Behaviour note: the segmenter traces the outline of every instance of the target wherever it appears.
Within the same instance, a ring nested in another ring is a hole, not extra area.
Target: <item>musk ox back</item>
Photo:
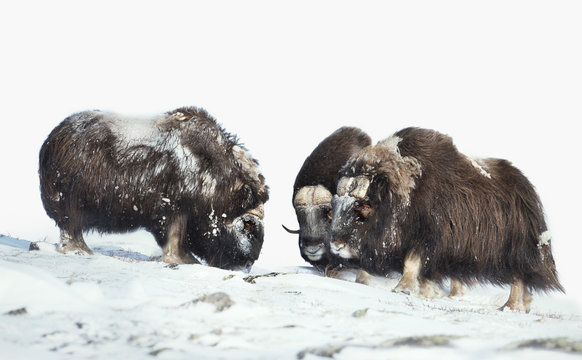
[[[263,205],[268,199],[268,190],[258,169],[258,164],[237,141],[235,137],[225,132],[205,110],[189,106],[148,118],[132,118],[100,111],[81,112],[68,117],[51,132],[40,150],[39,169],[41,197],[47,214],[56,222],[61,232],[61,239],[58,249],[62,252],[91,252],[83,240],[83,231],[96,230],[102,233],[125,232],[143,228],[150,232],[163,249],[163,261],[179,263],[195,263],[200,260],[212,266],[227,268],[247,267],[257,259],[263,243]]]
[[[301,256],[308,262],[317,267],[324,267],[328,265],[337,265],[337,258],[331,256],[329,249],[331,215],[330,217],[332,195],[335,191],[338,171],[350,157],[371,143],[370,137],[358,128],[350,127],[343,127],[338,129],[319,143],[310,155],[305,160],[295,180],[292,201],[299,225],[299,230],[292,231],[284,227],[290,233],[299,234],[299,245]]]
[[[458,152],[450,138],[435,131],[408,127],[374,146],[368,147],[350,159],[340,172],[337,194],[332,201],[333,212],[332,227],[332,252],[346,258],[357,258],[364,269],[379,273],[395,270],[403,272],[403,276],[395,291],[419,293],[426,281],[440,281],[446,276],[468,284],[477,281],[492,283],[496,285],[511,284],[510,298],[505,305],[512,309],[528,310],[531,299],[531,290],[563,290],[558,280],[541,203],[532,185],[523,174],[506,160],[494,159],[472,159]]]

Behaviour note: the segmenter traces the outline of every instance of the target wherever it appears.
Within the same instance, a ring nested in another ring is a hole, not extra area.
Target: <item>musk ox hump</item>
[[[305,186],[321,185],[333,192],[335,190],[338,170],[355,154],[365,147],[371,145],[371,140],[369,136],[360,129],[352,127],[341,127],[334,132],[319,143],[309,156],[305,160],[296,178],[293,186],[294,192],[294,196],[299,189]]]
[[[401,137],[394,135],[391,136],[383,140],[379,141],[377,145],[394,152],[400,153],[399,150],[398,145],[402,139]]]
[[[468,158],[472,165],[479,173],[481,175],[489,179],[491,179],[491,174],[488,170],[487,165],[485,160],[473,157]]]
[[[134,115],[103,111],[87,112],[94,117],[99,117],[105,126],[109,128],[119,139],[129,143],[135,143],[153,145],[159,145],[160,141],[167,141],[164,137],[160,135],[167,129],[168,125],[179,118],[185,119],[184,115],[179,112],[179,115],[171,114]],[[86,121],[81,116],[80,121]]]
[[[330,203],[333,197],[330,191],[324,187],[320,185],[314,186],[307,186],[303,187],[299,190],[295,196],[294,201],[294,206],[315,206]]]
[[[232,152],[235,160],[241,168],[243,172],[249,176],[251,181],[257,184],[261,184],[258,187],[259,194],[258,195],[262,197],[268,193],[268,188],[265,184],[265,178],[260,172],[258,161],[251,157],[247,151],[242,147],[238,145],[234,145],[232,148]],[[236,190],[240,189],[244,185],[241,181],[236,181],[234,188]]]
[[[416,187],[415,179],[422,175],[421,166],[417,159],[413,157],[407,156],[402,157],[397,146],[401,139],[396,136],[392,136],[376,145],[378,150],[376,153],[380,161],[379,173],[385,175],[389,180],[391,190],[407,202],[409,199],[409,194]]]

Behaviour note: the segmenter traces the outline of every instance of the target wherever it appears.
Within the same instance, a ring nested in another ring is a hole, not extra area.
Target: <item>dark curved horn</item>
[[[288,233],[293,234],[298,234],[301,232],[298,230],[291,230],[286,227],[283,224],[282,226]]]

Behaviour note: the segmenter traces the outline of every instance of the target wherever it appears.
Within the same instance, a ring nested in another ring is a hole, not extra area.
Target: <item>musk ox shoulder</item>
[[[466,284],[478,281],[498,285],[511,284],[510,296],[504,307],[529,311],[532,290],[563,290],[558,278],[551,250],[551,244],[541,202],[532,185],[524,175],[507,161],[499,159],[472,159],[460,153],[449,137],[435,131],[417,128],[406,128],[374,146],[367,147],[350,159],[340,172],[337,193],[332,202],[332,252],[346,258],[357,258],[364,269],[381,274],[395,269],[404,273],[395,290],[412,293],[422,293],[422,288],[428,282],[450,277]]]
[[[62,121],[50,134],[41,147],[39,158],[40,191],[44,208],[61,230],[59,251],[92,253],[83,238],[83,232],[94,230],[104,233],[126,232],[142,228],[152,233],[159,246],[163,248],[163,261],[178,263],[195,263],[200,260],[212,266],[227,268],[249,267],[258,257],[263,243],[263,205],[268,199],[268,188],[258,168],[258,164],[238,142],[235,137],[223,130],[204,109],[192,107],[185,107],[159,115],[148,117],[129,117],[103,111],[88,111],[75,114]]]
[[[318,145],[305,160],[297,175],[293,188],[292,204],[295,210],[300,230],[292,231],[284,227],[288,232],[299,234],[299,246],[301,255],[304,260],[317,267],[324,267],[328,265],[337,265],[339,258],[332,257],[329,251],[330,230],[331,218],[330,214],[332,197],[335,192],[338,172],[350,157],[371,143],[370,137],[360,129],[353,127],[341,127],[324,139]]]

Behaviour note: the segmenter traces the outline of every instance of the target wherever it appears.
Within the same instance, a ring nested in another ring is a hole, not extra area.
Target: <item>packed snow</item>
[[[29,251],[31,242],[2,236],[0,242],[0,345],[3,359],[154,359],[367,359],[476,358],[509,359],[573,359],[582,355],[582,314],[578,305],[563,296],[536,294],[530,314],[497,310],[507,299],[509,288],[473,287],[461,298],[440,297],[430,300],[391,292],[399,278],[398,274],[384,278],[373,277],[369,286],[355,283],[355,272],[349,269],[327,278],[311,267],[255,268],[250,273],[236,272],[199,265],[171,265],[155,260],[160,251],[152,240],[120,242],[114,237],[104,236],[90,244],[95,251],[93,256],[65,255],[55,252],[53,243],[37,243],[39,250]]]

